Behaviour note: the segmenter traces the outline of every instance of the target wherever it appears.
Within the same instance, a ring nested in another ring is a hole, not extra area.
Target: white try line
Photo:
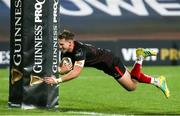
[[[127,116],[125,114],[121,115],[123,114],[113,114],[103,113],[93,112],[79,111],[69,111],[66,113],[71,113],[77,115],[90,115],[103,116]],[[132,114],[131,116],[133,116]]]

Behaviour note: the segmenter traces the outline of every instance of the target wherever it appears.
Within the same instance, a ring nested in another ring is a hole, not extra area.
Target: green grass
[[[61,84],[59,89],[60,93],[59,108],[56,110],[50,109],[52,110],[40,109],[32,110],[12,109],[7,107],[8,91],[9,86],[8,83],[8,69],[0,70],[0,86],[1,84],[0,91],[0,115],[51,115],[72,115],[76,114],[77,115],[81,114],[80,111],[85,113],[90,112],[94,112],[102,114],[146,114],[144,115],[151,114],[180,114],[180,72],[180,66],[174,67],[167,66],[165,67],[160,66],[158,67],[144,67],[142,71],[152,76],[164,75],[167,77],[168,85],[171,92],[171,97],[167,100],[160,90],[153,86],[145,84],[138,84],[137,91],[129,92],[124,89],[112,78],[102,72],[95,69],[89,68],[85,68],[82,73],[80,77],[71,81]]]

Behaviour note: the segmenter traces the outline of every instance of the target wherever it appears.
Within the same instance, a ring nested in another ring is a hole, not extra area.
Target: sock
[[[141,68],[141,64],[137,63],[135,63],[131,71],[131,75],[133,78],[137,78],[138,81],[139,76],[140,78]]]
[[[153,83],[151,84],[157,83],[153,80],[152,82],[152,79],[153,77],[146,75],[142,73],[141,72],[141,64],[140,64],[136,62],[134,65],[132,71],[131,69],[131,74],[132,78],[133,78],[142,83]]]
[[[131,76],[140,77],[141,68],[144,57],[142,56],[138,56],[136,61],[131,71]]]
[[[131,71],[131,74],[132,78],[133,78],[142,83],[151,83],[152,81],[152,79],[153,77],[146,75],[142,73],[141,72],[142,63],[144,58],[143,56],[139,56],[138,58],[137,56],[137,60],[133,67]],[[154,81],[153,82],[154,84]]]
[[[151,76],[141,73],[138,81],[144,83],[149,83],[149,85],[152,81],[153,76],[152,78]]]
[[[160,81],[156,78],[152,78],[151,80],[151,84],[156,85],[154,86],[159,86],[160,85]]]
[[[144,57],[142,56],[138,56],[136,62],[137,63],[141,65],[142,65],[142,63],[144,59]]]

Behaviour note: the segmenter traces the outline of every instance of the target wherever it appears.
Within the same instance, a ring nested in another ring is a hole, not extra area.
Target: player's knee
[[[131,85],[133,86],[129,86],[128,88],[125,89],[130,92],[131,91],[135,91],[136,89],[136,85]]]

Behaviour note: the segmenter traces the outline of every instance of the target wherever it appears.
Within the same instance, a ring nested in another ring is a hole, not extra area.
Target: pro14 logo
[[[125,61],[133,61],[131,60],[135,61],[137,59],[136,56],[136,48],[122,48],[121,51],[123,58]],[[149,61],[157,61],[157,56],[151,56],[149,57],[148,57],[144,60]],[[158,48],[157,48],[149,48],[157,52],[158,54],[159,50]]]

